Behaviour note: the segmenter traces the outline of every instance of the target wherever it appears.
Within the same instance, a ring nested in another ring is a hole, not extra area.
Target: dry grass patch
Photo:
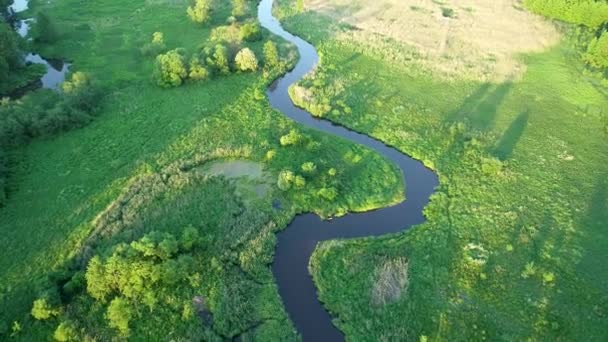
[[[517,0],[446,0],[442,1],[424,0],[306,0],[307,8],[353,26],[359,29],[340,35],[339,39],[353,39],[360,43],[380,42],[386,38],[412,46],[417,50],[416,59],[425,66],[449,78],[455,77],[488,81],[501,81],[515,78],[523,73],[524,65],[517,58],[519,54],[540,51],[559,42],[559,34],[552,24],[539,17],[521,10]]]
[[[382,306],[386,304],[394,302],[400,299],[402,295],[406,293],[409,284],[408,269],[409,265],[407,259],[403,258],[388,259],[377,268],[374,276],[375,278],[371,292],[371,301],[374,306]]]

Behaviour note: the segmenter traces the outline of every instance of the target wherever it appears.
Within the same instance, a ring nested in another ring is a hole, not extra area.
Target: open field
[[[162,32],[168,49],[181,47],[191,52],[205,45],[224,41],[232,47],[248,46],[260,56],[264,39],[253,43],[231,38],[226,20],[230,15],[230,4],[218,1],[209,25],[196,25],[188,20],[185,2],[104,0],[93,2],[70,1],[30,3],[31,11],[44,11],[54,22],[60,37],[54,44],[36,46],[46,56],[70,59],[73,71],[84,71],[96,78],[105,92],[98,118],[86,127],[51,138],[41,138],[14,152],[7,203],[0,211],[0,249],[9,252],[0,257],[0,339],[10,336],[25,341],[49,339],[59,325],[83,338],[106,340],[127,335],[144,339],[154,336],[173,336],[184,339],[202,335],[207,341],[233,337],[292,340],[298,338],[283,309],[268,265],[272,259],[275,235],[299,211],[314,211],[324,215],[376,208],[402,198],[402,182],[394,166],[367,149],[298,126],[272,110],[263,95],[269,81],[282,70],[236,73],[170,89],[159,88],[152,79],[154,58],[143,56],[141,50],[155,32]],[[119,260],[130,269],[180,266],[188,279],[150,281],[144,274],[124,276],[145,279],[145,293],[125,295],[121,284],[106,300],[93,297],[84,279],[87,263],[93,256],[110,265],[109,260]],[[150,260],[132,260],[122,255],[126,246],[148,234],[162,233],[167,244],[188,234],[192,226],[201,237],[193,247],[181,247],[167,259],[150,266]],[[243,160],[257,162],[269,180],[262,192],[251,191],[251,179],[219,173],[196,172],[216,160]],[[300,175],[303,163],[313,162],[318,173],[304,175],[296,190],[282,191],[276,186],[279,173],[288,169]],[[35,298],[46,298],[53,307],[47,320],[35,320],[30,313]],[[128,323],[128,332],[108,322],[110,309],[121,310]],[[317,195],[323,188],[334,188],[339,196],[333,201]],[[279,43],[282,59],[293,62],[293,50]],[[202,311],[213,315],[213,323],[202,324],[199,315]],[[282,136],[298,137],[292,145],[280,143]],[[244,21],[255,14],[253,2],[248,8]]]
[[[554,46],[538,44],[519,59],[521,76],[503,81],[476,73],[455,75],[446,80],[442,67],[452,65],[450,59],[421,73],[414,58],[411,66],[392,63],[395,51],[384,47],[384,38],[399,39],[388,32],[374,32],[381,37],[366,44],[345,37],[366,36],[375,26],[336,23],[337,16],[347,22],[377,5],[381,10],[364,18],[390,17],[393,11],[384,12],[383,0],[362,8],[336,0],[304,2],[311,11],[297,12],[286,0],[278,11],[288,30],[301,35],[318,47],[323,59],[314,76],[301,82],[293,100],[329,119],[359,131],[366,132],[424,161],[440,174],[441,186],[426,210],[428,222],[402,234],[384,238],[321,243],[311,260],[311,270],[325,306],[337,317],[336,324],[352,341],[433,340],[606,340],[608,300],[606,253],[608,212],[607,180],[608,140],[603,116],[608,105],[607,93],[595,76],[585,76],[578,52],[567,39]],[[549,41],[556,43],[550,24],[523,13],[533,21],[520,23],[515,28],[544,27],[551,32]],[[428,19],[428,13],[414,11],[406,17],[412,22]],[[448,1],[444,4],[457,10],[464,2]],[[510,8],[502,12],[505,22],[517,17],[507,18],[514,9]],[[521,53],[531,46],[523,43]],[[463,10],[456,22],[467,15]],[[395,268],[393,277],[385,273]]]
[[[440,75],[447,78],[453,77],[497,81],[518,77],[524,72],[525,64],[519,58],[519,54],[540,51],[556,44],[559,40],[559,35],[552,25],[538,17],[526,12],[518,5],[520,1],[508,0],[493,1],[473,0],[457,0],[447,1],[419,0],[339,1],[315,0],[306,2],[307,8],[340,23],[352,26],[356,29],[335,35],[336,40],[365,45],[383,44],[388,45],[404,45],[416,49],[410,60],[400,61],[405,64],[412,64],[412,60],[423,67],[432,70],[436,76]]]

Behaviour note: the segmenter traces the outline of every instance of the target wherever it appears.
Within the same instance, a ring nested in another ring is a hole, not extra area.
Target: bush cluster
[[[95,113],[99,103],[101,91],[86,73],[78,72],[72,75],[71,79],[65,82],[62,87],[62,93],[46,89],[41,89],[29,94],[18,100],[11,100],[5,99],[0,102],[0,207],[5,203],[7,196],[6,189],[8,173],[8,162],[6,158],[7,151],[14,147],[22,145],[37,137],[50,135],[82,126],[91,121]]]

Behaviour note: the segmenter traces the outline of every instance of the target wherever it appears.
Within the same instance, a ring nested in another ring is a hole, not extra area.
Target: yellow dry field
[[[339,39],[354,39],[359,43],[369,45],[370,41],[385,42],[387,37],[416,49],[415,60],[431,70],[448,78],[462,78],[492,81],[499,81],[516,78],[523,73],[524,66],[519,59],[520,54],[541,51],[559,42],[559,35],[553,24],[539,17],[522,10],[519,0],[305,0],[306,8],[331,17],[337,21],[354,26],[357,30],[339,35]]]

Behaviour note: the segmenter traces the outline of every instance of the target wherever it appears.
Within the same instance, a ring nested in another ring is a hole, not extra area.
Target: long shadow
[[[513,81],[507,81],[495,87],[487,83],[480,86],[473,94],[468,97],[458,109],[449,113],[446,119],[449,122],[468,120],[476,128],[482,130],[488,130],[492,128],[499,108],[513,87]]]
[[[526,110],[520,113],[505,132],[499,141],[495,149],[493,154],[502,161],[506,160],[510,158],[516,146],[524,132],[528,124],[529,116],[529,112],[530,111]]]

